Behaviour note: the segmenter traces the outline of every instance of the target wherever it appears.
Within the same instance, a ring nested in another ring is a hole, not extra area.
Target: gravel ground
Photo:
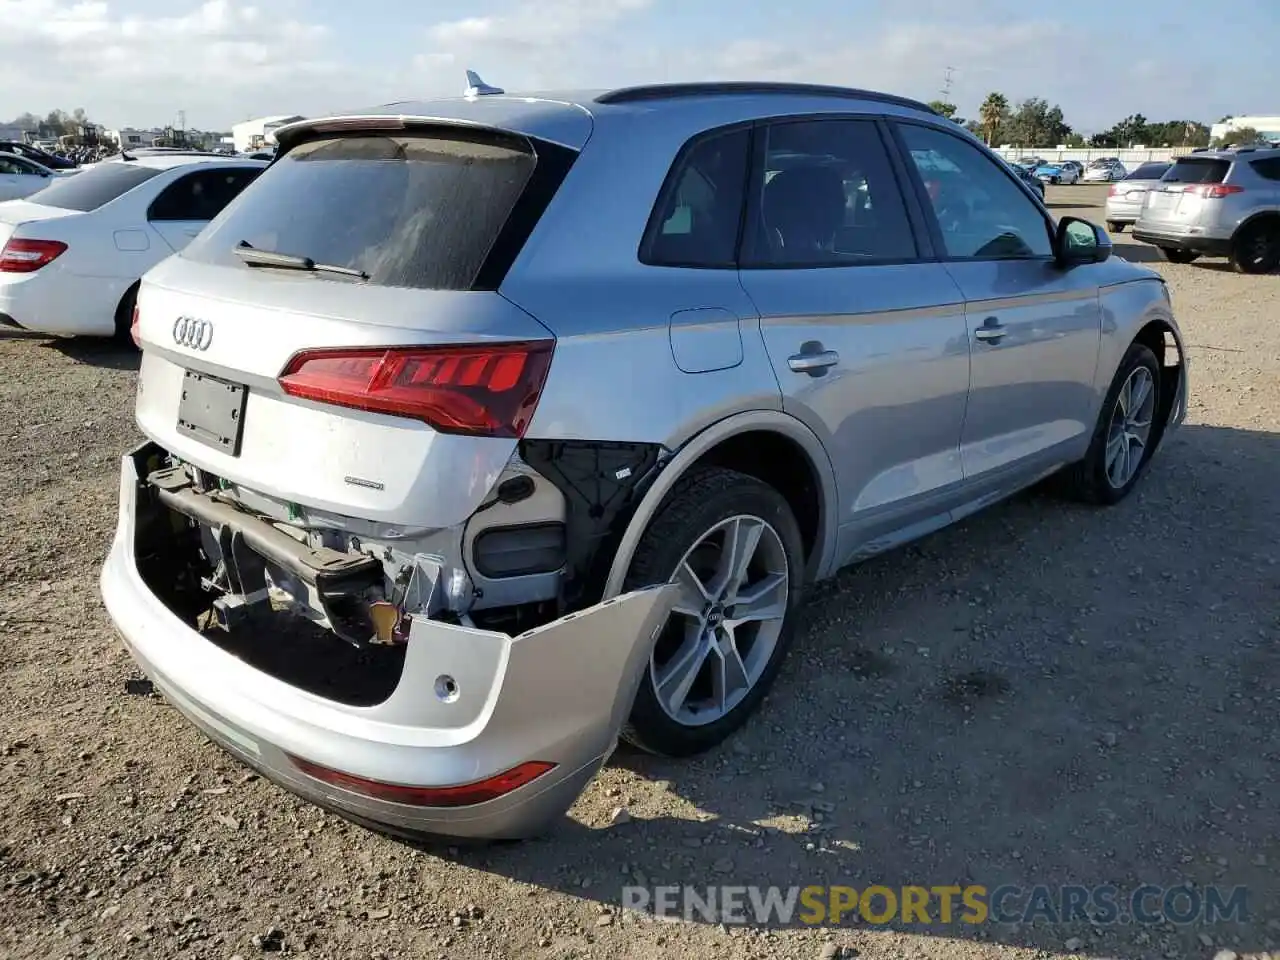
[[[1135,496],[1110,512],[1069,506],[1035,492],[843,575],[813,596],[808,623],[764,712],[730,745],[693,763],[674,763],[620,752],[553,835],[535,842],[484,848],[411,847],[345,823],[253,777],[201,737],[159,698],[125,692],[135,672],[98,601],[97,572],[115,521],[118,454],[133,443],[134,358],[109,346],[0,335],[0,478],[0,644],[5,695],[0,702],[0,957],[251,956],[275,950],[338,958],[600,957],[677,958],[1101,956],[1179,958],[1280,949],[1280,746],[1275,733],[1280,680],[1280,276],[1240,277],[1212,261],[1187,266],[1153,263],[1168,279],[1194,359],[1190,421],[1163,449]],[[1070,885],[1247,885],[1249,921],[1211,926],[955,925],[763,929],[658,922],[618,909],[623,883]],[[1100,221],[1103,188],[1051,188],[1050,203]],[[1151,261],[1153,250],[1117,237],[1120,255]],[[620,806],[630,822],[610,823]]]

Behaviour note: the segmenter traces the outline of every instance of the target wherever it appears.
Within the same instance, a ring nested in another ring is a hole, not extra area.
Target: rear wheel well
[[[1280,213],[1269,211],[1254,216],[1247,220],[1238,227],[1232,237],[1233,241],[1245,231],[1254,227],[1260,224],[1264,224],[1273,228],[1280,228]]]
[[[132,323],[132,313],[140,286],[140,280],[133,283],[124,293],[116,308],[114,317],[115,335],[119,339],[130,342],[130,331]]]
[[[756,430],[734,435],[725,439],[704,453],[693,466],[718,466],[752,476],[771,486],[786,499],[799,526],[806,558],[811,564],[818,544],[823,520],[823,507],[820,481],[804,449],[796,442],[781,434],[767,430]]]

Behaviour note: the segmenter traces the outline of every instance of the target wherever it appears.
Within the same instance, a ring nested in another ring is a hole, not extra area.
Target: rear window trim
[[[1224,183],[1230,175],[1234,164],[1233,160],[1220,157],[1206,157],[1190,155],[1176,158],[1165,175],[1161,177],[1161,182],[1178,183]],[[1186,180],[1174,179],[1170,176],[1178,169],[1179,165],[1195,167],[1222,169],[1221,176],[1213,180]]]
[[[435,121],[407,122],[393,131],[398,136],[428,139],[449,139],[516,150],[531,154],[534,162],[531,174],[502,227],[492,241],[468,290],[472,292],[495,292],[499,290],[551,202],[559,191],[579,155],[579,151],[531,135],[488,127]],[[391,130],[353,126],[343,129],[308,129],[304,135],[289,141],[286,149],[279,151],[262,172],[286,159],[290,153],[312,142],[365,138],[374,134],[387,135]],[[412,287],[404,289],[423,290],[430,288]]]

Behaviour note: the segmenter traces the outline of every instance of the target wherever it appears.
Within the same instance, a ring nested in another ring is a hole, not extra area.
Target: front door
[[[1083,456],[1092,435],[1097,406],[1094,381],[1101,336],[1101,313],[1095,270],[1088,264],[1065,269],[1055,263],[1052,250],[1054,224],[1012,174],[980,147],[955,134],[930,125],[903,122],[896,125],[933,219],[936,246],[944,253],[946,269],[965,295],[967,332],[972,353],[972,375],[961,443],[964,473],[975,497],[1000,495],[1055,467]]]
[[[758,129],[740,270],[741,282],[758,310],[767,351],[782,389],[784,408],[810,425],[825,443],[838,480],[840,538],[837,557],[842,564],[884,549],[945,524],[964,475],[958,450],[970,374],[963,297],[943,264],[927,262],[920,245],[919,211],[903,193],[880,124],[873,119],[807,119],[775,121]]]

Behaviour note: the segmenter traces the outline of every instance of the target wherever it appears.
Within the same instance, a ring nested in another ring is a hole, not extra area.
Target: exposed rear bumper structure
[[[151,496],[161,496],[167,507],[191,517],[215,508],[178,490],[158,494],[144,483],[145,464],[159,449],[149,444],[122,459],[118,529],[100,578],[105,604],[131,654],[170,701],[216,743],[289,790],[326,807],[395,832],[479,838],[519,838],[535,834],[562,815],[613,748],[648,658],[651,641],[668,615],[674,587],[661,585],[629,593],[516,636],[412,616],[402,672],[390,696],[374,706],[353,706],[314,695],[259,670],[210,641],[150,588],[138,563],[139,516]],[[363,789],[361,783],[428,790],[482,782],[535,760],[546,768],[538,777],[482,802],[438,806],[385,799],[389,791]],[[244,541],[253,548],[287,553],[287,547],[260,531]],[[308,568],[308,560],[295,554],[291,560]]]

